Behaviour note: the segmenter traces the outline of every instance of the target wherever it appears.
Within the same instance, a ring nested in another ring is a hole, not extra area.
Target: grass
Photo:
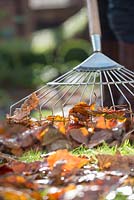
[[[43,159],[42,157],[41,159],[42,152],[41,151],[37,151],[36,149],[36,151],[31,149],[30,151],[24,153],[19,159],[21,161],[29,163],[30,162],[39,161]]]
[[[48,116],[52,115],[52,111],[50,110],[42,110],[41,112],[42,116],[40,117],[44,117],[44,118]],[[40,119],[39,111],[34,111],[31,116],[36,119]]]
[[[73,150],[72,153],[76,155],[85,155],[91,157],[89,156],[94,156],[98,154],[105,154],[114,155],[117,153],[115,152],[120,152],[122,156],[123,155],[134,155],[134,143],[132,146],[129,141],[130,140],[126,140],[120,147],[115,146],[111,147],[109,147],[109,145],[104,142],[102,146],[96,147],[98,148],[89,149],[81,145],[81,146]]]
[[[118,192],[114,198],[115,199],[111,198],[107,198],[106,196],[105,200],[127,200],[128,199],[127,196],[123,195],[122,193]]]
[[[95,158],[96,155],[99,154],[104,154],[115,155],[117,151],[121,153],[121,155],[134,155],[134,143],[132,146],[128,140],[126,140],[124,144],[123,144],[119,147],[116,146],[110,147],[104,141],[103,145],[96,148],[90,149],[82,145],[75,149],[71,151],[72,153],[73,154],[79,156],[85,156],[89,157],[91,156]],[[20,158],[21,161],[28,162],[32,162],[42,160],[41,156],[43,152],[35,150],[37,151],[31,149],[30,151],[24,153]],[[43,153],[44,155],[44,152]]]

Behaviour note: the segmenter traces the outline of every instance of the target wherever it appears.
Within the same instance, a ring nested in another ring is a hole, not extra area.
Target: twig
[[[134,131],[134,129],[130,130],[127,134],[126,133],[122,141],[122,145],[124,143],[126,139],[129,139],[129,137]]]
[[[6,159],[8,162],[11,161],[18,161],[14,158],[13,157],[13,156],[0,152],[0,158]]]

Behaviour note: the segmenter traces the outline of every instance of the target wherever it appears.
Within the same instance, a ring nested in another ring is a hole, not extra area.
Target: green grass
[[[75,149],[71,151],[72,153],[73,154],[79,156],[85,156],[89,157],[91,156],[95,158],[97,154],[104,154],[115,155],[117,151],[121,153],[121,155],[134,155],[134,143],[132,146],[128,140],[126,140],[124,144],[123,144],[119,147],[115,146],[113,147],[109,147],[104,141],[103,145],[96,148],[90,149],[82,145]],[[28,162],[32,162],[42,160],[41,155],[45,153],[40,151],[31,150],[29,151],[24,153],[20,158],[21,161]]]
[[[19,159],[21,161],[29,163],[30,162],[39,161],[44,159],[42,157],[41,159],[42,152],[40,151],[30,149],[32,150],[29,151],[24,153]]]
[[[134,143],[132,146],[128,140],[127,140],[119,147],[115,146],[111,147],[109,147],[109,145],[104,142],[102,146],[96,147],[98,148],[89,149],[83,146],[82,145],[72,151],[73,154],[78,155],[85,155],[91,157],[89,156],[94,156],[98,154],[105,154],[114,155],[117,153],[115,152],[120,152],[122,156],[123,155],[134,155]]]
[[[52,111],[50,110],[42,110],[41,112],[42,116],[41,117],[45,118],[46,117],[52,115]],[[39,111],[34,111],[31,116],[32,117],[38,119],[40,119],[40,114]]]
[[[122,193],[118,193],[114,199],[115,200],[127,200],[127,196],[123,195]]]

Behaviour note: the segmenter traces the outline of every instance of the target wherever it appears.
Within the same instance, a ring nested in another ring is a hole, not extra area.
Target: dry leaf
[[[116,119],[112,119],[108,120],[106,119],[102,116],[98,117],[97,116],[96,123],[96,128],[105,129],[111,129],[117,126],[118,122]]]
[[[87,128],[83,127],[75,129],[70,129],[67,133],[67,135],[80,144],[87,144],[88,142],[90,133],[88,132]]]
[[[35,93],[32,93],[30,97],[24,101],[24,103],[22,104],[20,108],[16,108],[14,112],[13,116],[7,115],[7,119],[11,122],[18,123],[20,123],[26,120],[28,120],[26,119],[30,117],[29,116],[32,110],[36,108],[39,104],[39,100]]]
[[[95,104],[93,104],[89,105],[84,102],[81,102],[77,104],[71,109],[70,108],[69,115],[69,116],[73,116],[74,118],[78,118],[78,120],[83,121],[85,121],[89,119],[89,116],[91,116],[91,112],[95,109]]]
[[[56,200],[60,199],[62,195],[65,195],[63,194],[72,190],[75,190],[76,188],[77,187],[73,184],[71,184],[67,186],[60,189],[55,192],[50,192],[52,191],[48,192],[48,196],[50,200]]]
[[[70,153],[65,149],[63,150],[59,150],[55,152],[47,158],[47,161],[51,170],[53,169],[56,164],[56,162],[61,161],[65,161],[65,165],[64,163],[62,167],[63,172],[68,173],[66,172],[70,172],[70,171],[79,169],[89,162],[89,160],[84,158],[80,158],[75,156]]]
[[[119,171],[123,173],[127,174],[131,172],[131,169],[134,169],[134,156],[123,156],[118,153],[115,155],[107,155],[101,154],[103,155],[97,155],[98,163],[98,165],[101,170],[118,171]]]

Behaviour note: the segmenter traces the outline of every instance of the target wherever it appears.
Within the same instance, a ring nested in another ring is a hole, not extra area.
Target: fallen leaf
[[[46,145],[54,143],[55,141],[61,139],[65,139],[65,135],[64,135],[56,128],[52,125],[47,125],[49,126],[46,126],[44,130],[41,132],[43,133],[42,136],[42,145],[46,146]]]
[[[101,116],[97,118],[96,121],[96,128],[105,129],[111,129],[117,126],[118,123],[117,120],[113,119],[109,119],[109,120],[106,119],[102,116]]]
[[[75,190],[76,188],[77,187],[73,184],[71,184],[67,186],[60,189],[59,190],[58,188],[56,192],[53,192],[52,188],[49,192],[48,190],[48,198],[51,200],[57,200],[61,198],[64,194],[64,193]],[[56,191],[56,188],[54,188],[55,189]]]
[[[64,164],[63,164],[62,168],[63,172],[68,173],[66,172],[70,172],[70,171],[79,169],[89,162],[89,160],[84,158],[80,158],[75,156],[70,153],[65,149],[63,150],[59,150],[55,152],[47,158],[47,161],[49,166],[52,171],[53,169],[56,164],[56,162],[63,161],[67,162]]]
[[[67,133],[67,135],[70,139],[70,137],[74,140],[80,144],[88,144],[89,138],[90,133],[88,131],[86,127],[80,127],[82,128],[74,129],[70,129]]]
[[[2,175],[13,172],[12,168],[10,167],[6,164],[5,164],[1,166],[0,164],[0,175]]]
[[[75,105],[72,109],[69,110],[69,117],[72,116],[74,117],[74,121],[78,120],[81,121],[87,121],[91,115],[91,113],[95,108],[95,104],[93,104],[89,105],[84,102],[79,102],[79,103]]]
[[[39,193],[39,192],[27,190],[27,191],[16,190],[12,188],[10,188],[0,187],[0,197],[1,199],[10,200],[30,200],[28,199],[35,200],[42,200],[42,198],[40,194]]]
[[[104,130],[98,130],[98,131],[96,130],[95,132],[91,137],[88,144],[88,147],[91,148],[95,147],[105,142],[108,143],[112,142],[114,140],[113,136],[114,134],[115,133],[110,130],[106,129]]]
[[[32,180],[30,180],[27,178],[21,175],[17,175],[12,173],[11,174],[7,174],[3,176],[0,177],[0,186],[11,187],[13,186],[19,188],[25,188],[30,189],[37,190],[38,186],[38,184],[32,182]]]
[[[97,155],[98,163],[99,168],[102,170],[115,171],[119,171],[125,174],[127,174],[131,172],[131,169],[134,169],[134,156],[123,156],[117,153],[116,155],[107,155],[101,154],[103,155]]]
[[[25,100],[23,104],[22,104],[20,108],[16,108],[13,114],[13,116],[7,115],[7,120],[10,122],[19,123],[23,123],[23,121],[27,121],[29,118],[29,116],[32,110],[36,108],[39,104],[39,100],[37,96],[36,97],[36,93],[32,93],[29,97],[29,98]]]

